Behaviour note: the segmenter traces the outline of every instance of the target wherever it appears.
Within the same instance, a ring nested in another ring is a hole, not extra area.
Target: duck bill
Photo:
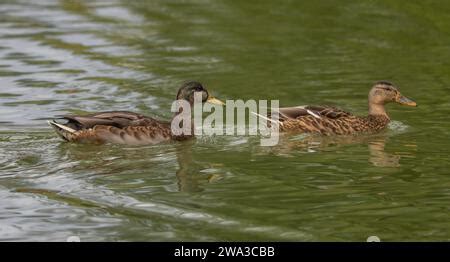
[[[417,106],[416,102],[404,96],[400,96],[397,100],[397,104],[398,103],[402,105],[410,106],[415,107]]]
[[[210,98],[209,96],[206,102],[211,104],[220,105],[222,106],[226,104],[225,103],[218,99],[210,96]]]

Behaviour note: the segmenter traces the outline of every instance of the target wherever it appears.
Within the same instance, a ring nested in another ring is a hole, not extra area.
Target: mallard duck
[[[124,111],[109,111],[86,115],[67,115],[57,118],[67,121],[64,123],[59,123],[54,119],[48,122],[60,137],[69,142],[94,143],[110,143],[136,145],[156,144],[164,141],[173,140],[184,140],[194,137],[193,131],[190,135],[183,134],[179,135],[174,135],[171,130],[171,122],[158,120],[147,116],[136,113]],[[203,87],[201,83],[194,81],[183,83],[178,92],[176,98],[178,100],[187,100],[192,107],[194,100],[194,93],[201,92],[202,102],[223,105],[224,103],[217,99],[209,95],[208,91]],[[181,110],[175,114],[174,117],[183,111]]]
[[[385,104],[392,102],[413,107],[417,106],[416,102],[402,95],[396,87],[392,83],[385,81],[379,81],[374,84],[368,95],[369,105],[369,112],[368,116],[356,116],[343,110],[334,107],[326,106],[310,106],[312,105],[281,108],[279,110],[279,131],[286,132],[317,133],[324,135],[349,135],[361,133],[374,133],[380,131],[386,127],[391,120],[385,110]]]

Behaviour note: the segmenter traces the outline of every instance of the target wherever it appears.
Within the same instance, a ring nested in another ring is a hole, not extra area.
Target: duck
[[[278,123],[279,131],[282,132],[313,133],[323,135],[353,135],[363,133],[376,133],[381,131],[386,128],[390,121],[390,118],[386,112],[385,105],[393,102],[402,105],[416,107],[418,103],[402,95],[397,87],[392,83],[388,81],[377,81],[372,87],[368,96],[368,116],[357,116],[349,112],[333,106],[322,106],[308,105],[280,108],[277,110],[278,114],[278,119],[273,118],[269,121]]]
[[[137,113],[125,111],[107,111],[84,115],[64,115],[53,119],[47,122],[62,139],[69,142],[82,143],[105,144],[105,143],[135,145],[146,145],[157,144],[166,141],[178,141],[190,139],[194,137],[194,132],[183,132],[181,134],[172,132],[171,125],[171,121],[160,120]],[[200,94],[202,104],[206,102],[217,105],[225,105],[222,101],[210,95],[206,88],[199,82],[195,81],[189,81],[182,84],[177,93],[176,98],[177,101],[187,101],[191,107],[194,105],[194,94]],[[172,120],[181,114],[184,109],[180,108],[174,114]],[[193,122],[191,118],[191,126],[193,131]]]

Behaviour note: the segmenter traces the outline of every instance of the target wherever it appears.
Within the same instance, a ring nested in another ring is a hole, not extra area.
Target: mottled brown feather
[[[280,131],[288,132],[297,131],[295,132],[316,133],[324,135],[330,135],[334,134],[339,135],[348,135],[358,133],[367,133],[380,131],[385,128],[390,121],[388,117],[382,115],[363,117],[355,116],[348,112],[332,107],[323,107],[307,106],[304,110],[310,110],[321,118],[318,118],[308,113],[300,115],[295,118],[280,118],[281,123],[280,127]]]
[[[153,144],[172,139],[172,134],[170,128],[170,122],[161,121],[153,118],[131,112],[121,111],[114,111],[81,116],[63,116],[68,122],[64,125],[77,131],[73,133],[65,132],[61,131],[63,138],[71,142],[90,143],[110,143],[136,145]]]

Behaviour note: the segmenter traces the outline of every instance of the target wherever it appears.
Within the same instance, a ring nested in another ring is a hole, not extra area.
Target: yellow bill
[[[418,104],[414,101],[404,96],[401,96],[397,98],[397,101],[398,103],[403,105],[416,107],[417,105]]]
[[[219,105],[223,105],[221,106],[225,105],[225,103],[218,99],[211,96],[209,97],[208,98],[206,102],[212,104]]]

